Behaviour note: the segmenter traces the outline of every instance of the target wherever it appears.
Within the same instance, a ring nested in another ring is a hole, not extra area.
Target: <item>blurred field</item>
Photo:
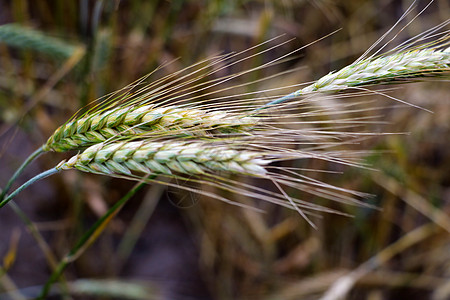
[[[386,300],[391,299],[450,299],[450,92],[448,79],[397,86],[388,94],[430,110],[434,113],[399,104],[382,96],[372,95],[355,99],[335,97],[326,104],[339,106],[342,101],[374,100],[372,110],[360,112],[362,116],[377,116],[378,124],[367,124],[366,131],[400,134],[377,136],[341,149],[377,150],[363,159],[375,170],[332,166],[312,161],[296,167],[334,170],[343,174],[314,173],[309,175],[334,185],[373,194],[366,200],[380,209],[341,205],[311,197],[307,199],[348,213],[353,217],[325,214],[313,219],[319,230],[314,230],[294,211],[242,198],[237,200],[265,210],[263,214],[161,186],[149,186],[139,192],[122,210],[96,242],[71,264],[64,274],[62,288],[57,283],[50,299],[176,299],[338,299],[336,292],[325,294],[333,285],[345,279],[353,285],[344,299]],[[258,97],[295,91],[294,85],[310,81],[353,62],[399,19],[412,1],[391,0],[375,1],[314,0],[260,1],[147,1],[143,0],[113,1],[60,1],[0,0],[0,24],[16,23],[11,34],[0,35],[0,187],[4,184],[24,159],[73,114],[99,97],[118,89],[169,62],[173,62],[149,77],[154,80],[216,54],[241,51],[274,37],[285,35],[265,46],[271,50],[235,66],[223,70],[223,76],[263,64],[341,29],[336,33],[303,49],[277,65],[230,81],[230,86],[274,75],[271,79],[234,89],[231,93],[242,93],[287,87],[273,92],[260,92]],[[34,298],[51,274],[53,257],[57,262],[71,249],[86,230],[133,186],[132,182],[70,171],[53,176],[25,190],[16,200],[43,238],[39,241],[8,206],[0,210],[0,300]],[[450,4],[445,0],[436,0],[388,46],[386,50],[450,18]],[[46,154],[34,163],[19,179],[20,183],[66,158],[66,154]],[[404,22],[412,20],[430,1],[417,1],[417,6]],[[296,39],[277,47],[273,46],[292,38]]]

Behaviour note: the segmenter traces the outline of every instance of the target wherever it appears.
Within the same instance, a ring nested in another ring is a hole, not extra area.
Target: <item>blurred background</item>
[[[131,199],[95,243],[69,265],[61,281],[67,283],[70,295],[55,286],[49,299],[318,299],[338,299],[338,292],[326,292],[333,287],[350,288],[344,299],[450,299],[450,109],[448,81],[442,80],[396,86],[390,95],[428,109],[433,113],[399,104],[382,96],[357,97],[356,101],[372,100],[370,110],[361,112],[361,116],[378,116],[384,124],[367,125],[367,131],[407,133],[374,137],[352,148],[378,151],[363,157],[375,170],[338,167],[341,174],[315,174],[315,178],[337,186],[372,194],[367,200],[379,209],[341,205],[314,198],[307,199],[347,213],[353,217],[325,214],[313,219],[319,229],[313,229],[295,211],[243,198],[237,200],[266,210],[261,213],[162,186],[148,186]],[[125,86],[168,62],[173,62],[149,78],[154,80],[213,55],[241,51],[277,36],[284,36],[264,46],[273,49],[223,71],[222,76],[255,67],[313,42],[339,29],[336,33],[291,55],[288,60],[228,83],[236,85],[271,76],[270,80],[245,86],[247,92],[283,87],[287,93],[297,88],[289,86],[314,80],[355,60],[396,22],[413,2],[404,0],[323,0],[243,1],[74,0],[62,1],[0,0],[0,25],[14,23],[14,27],[0,27],[0,186],[4,185],[18,166],[73,114],[99,97]],[[25,299],[35,297],[51,274],[52,257],[59,261],[95,221],[133,187],[133,182],[70,171],[53,176],[30,187],[17,197],[16,202],[32,222],[28,228],[8,206],[0,210],[0,299]],[[450,18],[450,3],[446,0],[436,0],[389,45],[386,50]],[[68,157],[64,154],[45,154],[19,178],[17,185]],[[395,33],[416,16],[431,1],[416,1],[416,5]],[[311,161],[301,167],[318,169],[327,168],[322,163]],[[40,232],[42,240],[30,233],[30,227]]]

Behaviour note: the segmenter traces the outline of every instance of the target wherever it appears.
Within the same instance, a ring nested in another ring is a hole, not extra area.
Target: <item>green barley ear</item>
[[[159,142],[148,140],[130,142],[117,142],[108,144],[100,143],[90,147],[83,152],[74,156],[66,162],[61,163],[55,168],[60,170],[73,169],[78,169],[86,172],[107,175],[122,175],[129,176],[136,172],[141,174],[166,175],[181,174],[194,176],[219,171],[242,174],[250,174],[256,176],[262,176],[267,173],[263,166],[271,162],[263,158],[265,154],[255,151],[239,150],[231,145],[199,141],[174,141],[170,140]]]
[[[382,55],[361,59],[337,71],[329,73],[306,87],[268,103],[266,106],[279,104],[288,100],[301,96],[317,92],[327,93],[336,92],[352,89],[359,89],[363,87],[378,84],[400,83],[423,80],[431,78],[441,78],[450,76],[450,56],[449,37],[447,36],[430,44],[421,45],[410,48],[406,47],[404,49],[395,51]]]
[[[332,212],[336,211],[316,205],[308,201],[292,198],[284,192],[284,188],[292,188],[332,200],[361,205],[366,205],[356,198],[368,196],[359,193],[334,187],[291,171],[285,173],[281,170],[274,172],[270,164],[280,161],[304,159],[319,159],[341,163],[351,163],[345,156],[349,154],[338,151],[300,151],[282,147],[277,147],[256,141],[250,143],[245,139],[229,139],[224,138],[215,141],[203,140],[170,139],[158,141],[149,139],[141,141],[128,141],[97,144],[74,156],[67,161],[63,161],[54,168],[58,170],[76,169],[85,172],[140,181],[144,176],[158,176],[207,185],[231,193],[237,193],[252,198],[270,202],[296,210],[308,221],[302,210],[316,210]],[[234,180],[229,175],[238,175],[249,176],[269,180],[279,192],[273,192]],[[147,182],[155,182],[184,189],[238,205],[239,204],[228,199],[221,197],[219,193],[210,193],[163,180],[152,179]],[[294,136],[288,136],[286,140],[292,140]]]
[[[213,77],[224,68],[249,59],[255,55],[260,55],[263,51],[247,56],[247,50],[240,53],[222,55],[211,57],[148,84],[142,84],[150,74],[105,98],[93,108],[82,115],[75,116],[56,130],[43,147],[44,151],[50,150],[60,152],[72,150],[82,150],[97,143],[121,139],[176,135],[212,137],[224,134],[245,134],[258,123],[258,118],[254,116],[249,116],[248,109],[242,108],[250,102],[244,98],[234,101],[230,101],[231,105],[215,102],[222,99],[218,96],[211,96],[227,90],[232,90],[234,87],[223,87],[224,84],[235,78],[254,71],[271,66],[271,63],[238,73],[216,78]],[[253,107],[258,106],[258,101],[254,102]],[[250,48],[254,51],[259,46]],[[210,91],[213,86],[216,90]]]
[[[58,152],[81,149],[106,141],[141,137],[173,135],[206,136],[216,133],[223,133],[244,132],[257,124],[258,118],[221,111],[210,111],[188,107],[180,108],[173,106],[159,107],[153,104],[145,105],[136,104],[129,106],[119,106],[115,108],[87,114],[83,117],[74,119],[63,125],[56,130],[43,147],[44,151],[52,150]]]
[[[42,53],[50,57],[64,60],[70,58],[79,47],[70,44],[60,39],[48,35],[40,31],[36,30],[13,23],[13,24],[0,25],[0,42],[4,43],[10,46],[22,49],[28,49]]]

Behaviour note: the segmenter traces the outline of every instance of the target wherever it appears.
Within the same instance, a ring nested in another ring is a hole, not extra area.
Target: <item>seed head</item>
[[[90,113],[80,118],[76,118],[58,128],[47,141],[44,147],[45,152],[51,150],[58,152],[83,149],[87,147],[113,139],[121,139],[129,137],[146,136],[152,135],[156,136],[173,135],[179,134],[197,136],[218,133],[244,132],[256,124],[258,120],[254,117],[229,113],[224,111],[208,111],[192,108],[177,108],[173,106],[159,107],[152,105],[120,107],[95,113]]]
[[[56,167],[62,170],[75,168],[86,172],[109,175],[130,175],[134,173],[170,175],[174,174],[197,175],[214,172],[222,171],[231,173],[248,174],[256,176],[263,176],[266,172],[263,166],[270,162],[262,154],[255,151],[238,150],[233,147],[220,143],[203,142],[199,141],[191,142],[166,141],[162,142],[140,141],[131,142],[99,143],[88,148],[83,152],[74,156],[67,161],[62,162]]]

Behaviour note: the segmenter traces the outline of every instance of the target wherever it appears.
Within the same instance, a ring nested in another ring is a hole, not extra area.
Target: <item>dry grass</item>
[[[240,195],[235,198],[238,202],[266,211],[261,213],[170,188],[153,187],[136,195],[110,224],[98,241],[65,271],[67,285],[59,290],[74,292],[73,299],[85,299],[82,293],[97,297],[122,296],[95,279],[100,277],[121,281],[121,292],[130,291],[136,298],[206,299],[318,299],[339,279],[351,278],[349,299],[446,299],[448,295],[449,236],[448,232],[450,156],[448,150],[450,111],[448,103],[448,83],[436,81],[400,86],[399,90],[379,91],[435,112],[430,114],[369,93],[356,97],[310,99],[299,109],[291,112],[283,122],[289,129],[301,131],[294,125],[300,115],[305,120],[322,120],[324,124],[313,123],[304,128],[305,137],[323,139],[322,131],[411,132],[407,135],[390,135],[367,139],[354,134],[352,144],[333,146],[341,151],[368,149],[381,150],[374,154],[363,153],[364,160],[380,171],[353,169],[325,160],[304,160],[294,165],[281,161],[277,167],[301,169],[311,179],[375,195],[367,201],[381,209],[342,205],[310,194],[288,190],[295,198],[311,201],[350,214],[353,218],[327,214],[313,219],[319,228],[315,231],[293,211]],[[300,51],[298,56],[229,80],[224,85],[233,88],[209,96],[225,106],[234,100],[266,102],[299,89],[298,84],[315,80],[354,61],[399,18],[398,12],[407,10],[406,1],[264,2],[235,3],[216,1],[200,4],[196,2],[131,1],[111,2],[91,2],[85,10],[75,1],[51,2],[22,0],[0,5],[0,23],[18,22],[72,43],[84,45],[87,50],[82,62],[65,55],[63,63],[40,49],[23,49],[0,44],[0,100],[1,140],[0,173],[2,185],[20,162],[78,110],[90,101],[119,88],[162,65],[173,62],[153,75],[150,80],[173,74],[199,60],[230,50],[242,50],[284,33],[297,39],[240,63],[219,70],[210,80],[260,66],[342,27],[341,32]],[[49,277],[55,258],[63,257],[91,224],[132,187],[122,180],[66,172],[26,191],[16,201],[32,221],[27,228],[40,231],[42,239],[32,230],[34,238],[26,233],[26,228],[9,207],[0,210],[0,257],[4,258],[0,275],[1,289],[17,289],[25,295],[34,295]],[[448,1],[435,1],[417,20],[399,34],[398,40],[405,40],[448,19],[449,9]],[[44,156],[19,181],[24,181],[40,171],[55,166],[63,156]],[[350,124],[330,125],[347,114],[332,115],[332,111],[347,111]],[[243,179],[242,185],[266,186],[265,180]],[[205,185],[201,189],[227,198],[229,194]],[[275,110],[262,117],[269,122],[282,113]],[[152,216],[143,215],[153,205],[157,206]],[[418,13],[425,3],[420,4],[407,19]],[[335,173],[307,171],[330,169]],[[279,74],[261,83],[256,80]],[[278,46],[279,39],[264,47]],[[11,298],[22,299],[17,291]],[[130,283],[129,278],[143,280]]]

